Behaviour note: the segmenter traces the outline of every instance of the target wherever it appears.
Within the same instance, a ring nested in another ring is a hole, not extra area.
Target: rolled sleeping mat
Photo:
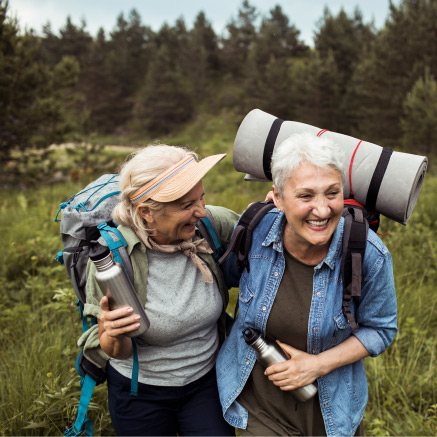
[[[345,181],[344,194],[345,198],[349,198],[353,192],[353,198],[368,208],[376,211],[390,219],[406,225],[412,213],[421,189],[427,168],[427,158],[423,156],[398,152],[349,136],[329,131],[299,122],[283,121],[272,115],[255,108],[246,115],[239,128],[235,139],[233,151],[233,163],[236,170],[240,172],[247,173],[245,179],[251,181],[271,181],[270,164],[274,147],[291,135],[308,132],[318,136],[322,135],[329,138],[344,150],[348,164],[345,168],[344,181]]]

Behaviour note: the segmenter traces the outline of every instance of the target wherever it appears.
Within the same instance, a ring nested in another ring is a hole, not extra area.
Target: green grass
[[[0,305],[0,376],[0,435],[60,435],[75,419],[80,392],[79,379],[74,369],[77,350],[75,343],[81,332],[73,291],[64,268],[54,260],[57,251],[62,248],[59,236],[59,225],[53,222],[60,202],[65,200],[88,181],[76,182],[38,188],[8,189],[3,194],[0,205],[0,241],[3,249],[0,253],[0,279],[2,286]],[[428,175],[414,213],[407,227],[383,219],[380,232],[390,231],[383,239],[393,255],[398,300],[399,332],[392,346],[381,357],[365,359],[369,388],[369,402],[364,419],[365,435],[437,435],[437,404],[435,380],[435,364],[437,319],[436,315],[437,295],[434,288],[437,281],[437,206],[435,200],[437,189],[437,177]],[[211,153],[227,152],[231,154],[207,175],[205,182],[208,203],[221,204],[241,213],[250,201],[262,199],[268,189],[268,184],[242,182],[243,176],[233,170],[231,156],[232,136],[229,130],[217,131],[217,126],[211,126],[211,132],[201,135],[192,146],[204,156]],[[96,388],[89,414],[94,423],[94,435],[112,435],[113,431],[106,406],[106,384]],[[232,289],[229,309],[232,314],[238,290]],[[186,132],[174,143],[183,144],[194,133]],[[113,159],[120,163],[124,154],[118,154]],[[90,179],[92,174],[83,176]]]

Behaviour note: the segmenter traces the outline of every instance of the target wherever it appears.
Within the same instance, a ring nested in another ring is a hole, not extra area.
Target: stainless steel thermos
[[[123,266],[113,261],[109,248],[96,243],[91,245],[90,252],[90,258],[96,266],[97,271],[95,277],[98,284],[103,294],[108,297],[111,311],[122,307],[129,306],[133,308],[133,313],[141,316],[140,322],[140,327],[134,331],[124,334],[129,337],[137,337],[143,334],[149,328],[150,324],[149,320],[139,300],[134,288],[124,270]]]
[[[262,337],[260,332],[251,328],[246,328],[243,332],[243,336],[247,344],[255,350],[257,360],[266,368],[276,363],[282,362],[289,359],[279,346],[275,344],[269,343]],[[298,388],[292,391],[292,393],[299,402],[304,402],[316,395],[317,389],[316,385],[311,383],[303,387]]]

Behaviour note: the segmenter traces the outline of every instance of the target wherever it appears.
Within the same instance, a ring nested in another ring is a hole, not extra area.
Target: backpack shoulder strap
[[[232,251],[237,255],[237,263],[240,274],[246,267],[249,272],[250,268],[248,260],[248,253],[249,253],[252,241],[252,235],[253,231],[266,213],[275,207],[273,203],[264,201],[252,203],[243,213],[233,233],[231,240],[227,249],[223,256],[219,259],[219,264],[222,264]]]
[[[103,223],[97,226],[101,236],[113,255],[114,261],[120,263],[124,268],[132,284],[134,283],[134,275],[133,270],[132,263],[129,256],[127,252],[127,243],[125,239],[121,233],[117,228],[113,227],[106,223]]]
[[[197,226],[202,237],[206,240],[213,251],[213,256],[216,262],[217,262],[222,255],[224,251],[220,241],[217,231],[214,219],[212,215],[208,209],[206,209],[207,213],[207,217],[202,217],[198,223]]]
[[[367,241],[368,223],[364,217],[363,212],[360,208],[355,208],[347,205],[344,209],[343,216],[345,220],[344,224],[343,247],[343,255],[341,265],[341,272],[343,280],[343,299],[342,306],[343,312],[349,323],[354,333],[358,332],[359,328],[351,312],[350,305],[352,298],[357,299],[361,296],[362,274],[362,265]]]
[[[111,251],[115,262],[121,263],[132,285],[134,285],[134,275],[132,263],[126,249],[128,244],[122,234],[118,229],[108,225],[107,223],[103,223],[97,226],[102,237]],[[131,395],[137,396],[138,392],[138,387],[139,365],[136,338],[132,337],[133,352],[132,356],[133,362],[131,380]]]

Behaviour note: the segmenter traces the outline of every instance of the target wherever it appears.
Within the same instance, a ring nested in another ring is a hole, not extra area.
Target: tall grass
[[[84,185],[67,183],[58,186],[23,190],[9,190],[3,194],[0,205],[0,278],[2,286],[0,304],[0,435],[59,435],[74,422],[80,395],[79,378],[75,371],[76,348],[74,344],[82,332],[75,304],[75,296],[64,268],[54,260],[57,251],[62,248],[59,237],[59,225],[52,222],[60,203]],[[437,206],[435,200],[437,189],[437,178],[428,175],[414,213],[407,227],[385,220],[381,226],[381,231],[390,231],[383,239],[393,255],[398,300],[399,332],[392,346],[381,357],[365,359],[370,398],[364,421],[366,435],[437,435],[435,371],[436,336],[437,320],[436,316],[437,294],[434,290],[437,279],[437,257],[436,250]],[[209,174],[205,180],[207,202],[227,206],[239,212],[243,211],[250,201],[262,199],[268,189],[268,184],[242,182],[242,177],[233,170],[230,156]],[[97,387],[88,415],[93,420],[95,435],[113,435],[106,403],[106,384]],[[214,132],[190,144],[203,155],[229,151],[232,144],[227,131],[219,132],[213,127]],[[229,309],[233,309],[236,293],[234,289]],[[177,144],[188,143],[181,137]]]

